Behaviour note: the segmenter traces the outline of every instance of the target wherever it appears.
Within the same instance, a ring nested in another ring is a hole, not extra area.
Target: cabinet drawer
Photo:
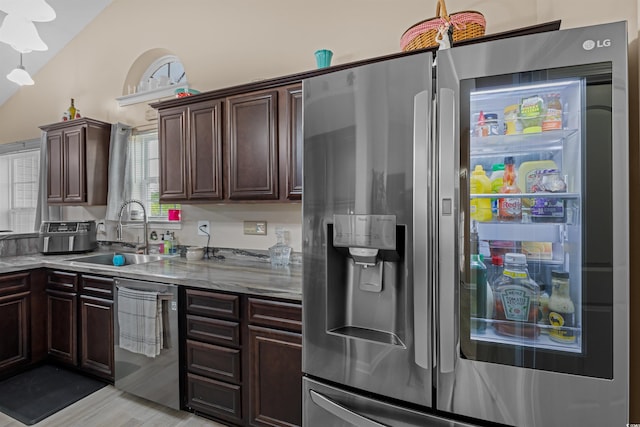
[[[29,279],[30,275],[27,271],[23,273],[19,273],[9,274],[0,275],[0,296],[5,295],[14,294],[27,291],[30,289],[30,281]]]
[[[70,292],[77,292],[78,288],[78,275],[74,273],[59,271],[49,271],[48,275],[48,279],[47,288]]]
[[[241,386],[226,383],[188,373],[187,376],[187,406],[194,410],[202,412],[206,414],[222,418],[235,422],[241,422],[242,418]]]
[[[187,315],[186,320],[187,337],[193,339],[213,344],[231,345],[240,346],[240,324],[236,322],[214,319],[199,316]]]
[[[248,315],[250,324],[271,327],[299,332],[302,332],[302,310],[301,305],[297,303],[280,301],[266,300],[254,298],[248,298]]]
[[[212,317],[218,317],[238,320],[240,316],[240,296],[212,292],[190,289],[186,289],[186,309],[188,314],[195,314]]]
[[[241,353],[239,349],[232,349],[195,341],[187,340],[187,367],[190,372],[205,376],[213,379],[217,379],[238,384],[241,382]]]
[[[111,300],[113,300],[113,279],[104,277],[86,275],[82,275],[80,281],[80,290],[82,294],[95,296]]]

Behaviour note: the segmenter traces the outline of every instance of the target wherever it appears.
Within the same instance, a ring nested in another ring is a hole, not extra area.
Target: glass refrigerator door
[[[461,82],[461,172],[461,200],[467,200],[461,217],[465,231],[464,262],[461,267],[460,314],[461,356],[467,359],[603,378],[612,378],[612,288],[611,121],[611,64],[592,65],[471,79]]]

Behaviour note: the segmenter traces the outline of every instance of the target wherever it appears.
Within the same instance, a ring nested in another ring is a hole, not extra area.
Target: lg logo
[[[611,45],[611,41],[610,39],[607,39],[603,40],[599,40],[595,41],[591,40],[587,40],[583,43],[582,48],[588,51],[589,51],[595,48],[610,47]]]

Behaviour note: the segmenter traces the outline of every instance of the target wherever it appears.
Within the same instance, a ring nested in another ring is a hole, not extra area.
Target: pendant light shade
[[[10,15],[20,16],[28,20],[38,22],[48,22],[53,20],[56,18],[56,14],[53,8],[44,0],[0,0],[0,10]]]
[[[41,39],[33,22],[19,15],[9,14],[5,18],[0,29],[0,41],[10,45],[19,52],[26,53],[33,51],[44,51],[48,50],[48,46]]]
[[[35,83],[31,77],[22,64],[22,53],[20,53],[20,64],[7,75],[7,79],[21,86],[26,85],[32,85]]]

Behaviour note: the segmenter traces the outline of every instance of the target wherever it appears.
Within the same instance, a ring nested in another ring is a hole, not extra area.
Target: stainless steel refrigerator
[[[518,37],[437,51],[409,54],[325,74],[304,80],[303,317],[303,426],[446,426],[494,423],[518,426],[623,425],[628,422],[629,282],[627,30],[623,22]]]

